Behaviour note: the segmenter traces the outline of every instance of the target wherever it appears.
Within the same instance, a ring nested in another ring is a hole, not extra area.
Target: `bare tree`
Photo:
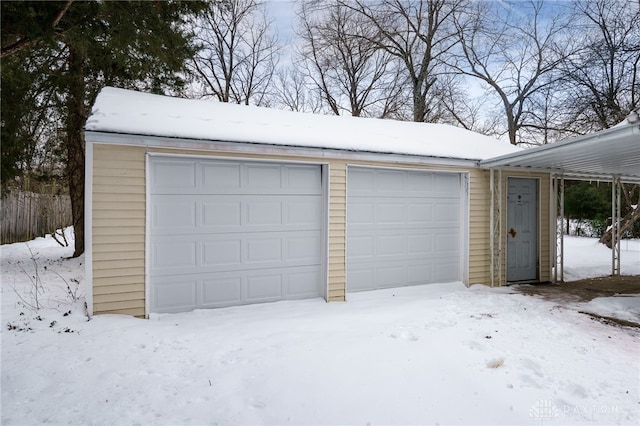
[[[620,235],[623,235],[631,230],[634,224],[640,220],[640,185],[629,185],[621,184],[620,191],[624,198],[624,216],[621,217],[619,224],[619,231]],[[608,248],[612,248],[613,244],[613,227],[608,227],[599,240],[600,243],[605,244]]]
[[[485,118],[486,100],[482,97],[475,97],[470,96],[466,88],[468,84],[461,76],[454,73],[448,74],[441,74],[432,90],[434,96],[437,102],[434,102],[430,108],[430,115],[436,118],[438,122],[449,124],[488,135],[498,135],[495,124]]]
[[[583,33],[581,50],[566,61],[564,65],[565,81],[568,86],[565,108],[568,112],[566,126],[579,133],[586,133],[612,127],[624,120],[629,113],[640,108],[640,3],[620,0],[586,0],[575,3],[574,21],[579,25]],[[623,214],[620,223],[621,234],[631,229],[640,219],[640,211],[637,201],[640,196],[640,185],[622,185],[621,192],[624,197]],[[608,228],[599,241],[611,248],[612,244],[612,228]]]
[[[378,48],[395,57],[403,66],[403,82],[409,93],[413,121],[439,121],[441,110],[437,107],[441,101],[439,97],[440,91],[435,91],[437,78],[448,73],[446,66],[446,58],[450,51],[458,42],[457,30],[453,22],[454,14],[459,12],[467,0],[339,0],[340,4],[358,13],[363,19],[363,24],[375,30],[374,36],[364,35],[366,39],[376,44]]]
[[[271,30],[272,26],[261,3],[256,0],[230,0],[225,2],[211,1],[206,12],[194,22],[196,36],[200,49],[191,65],[196,77],[195,84],[197,93],[203,97],[213,96],[222,102],[232,102],[240,104],[261,104],[266,96],[278,59],[279,49],[276,36]]]
[[[310,87],[314,84],[309,79],[307,75],[302,72],[296,66],[289,66],[280,68],[276,70],[272,84],[271,96],[265,105],[271,107],[277,107],[292,111],[317,113],[321,111],[322,107],[321,95]]]
[[[573,52],[572,39],[569,35],[570,21],[559,5],[555,5],[553,12],[548,11],[543,1],[517,2],[516,3],[490,2],[476,3],[475,11],[462,16],[457,22],[462,42],[460,46],[458,69],[463,74],[479,79],[498,97],[503,109],[506,126],[506,133],[511,144],[524,143],[540,143],[534,140],[526,140],[520,130],[529,126],[538,126],[538,121],[530,112],[534,110],[533,97],[558,81],[559,65]]]
[[[622,121],[634,109],[640,106],[640,3],[624,0],[586,0],[575,3],[574,23],[581,29],[581,49],[564,63],[565,82],[568,87],[565,108],[569,113],[565,125],[576,132],[583,133],[608,128]]]
[[[567,136],[575,135],[569,128],[565,127],[567,113],[564,105],[567,93],[562,90],[562,81],[555,82],[545,85],[535,92],[530,95],[527,101],[527,120],[519,129],[521,141],[529,142],[531,144],[546,144],[555,142]]]
[[[338,115],[345,111],[354,116],[384,116],[390,114],[394,98],[399,92],[398,78],[393,74],[392,57],[385,51],[379,49],[375,40],[377,36],[375,29],[368,26],[361,16],[336,0],[323,0],[314,2],[303,2],[299,12],[301,27],[299,33],[303,45],[299,50],[304,70],[322,95],[322,99],[332,113]]]

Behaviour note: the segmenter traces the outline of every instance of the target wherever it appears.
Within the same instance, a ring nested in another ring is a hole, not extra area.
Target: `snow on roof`
[[[156,95],[109,87],[105,87],[99,94],[85,127],[86,131],[102,132],[189,139],[249,143],[344,150],[364,152],[386,153],[457,159],[481,160],[519,151],[517,147],[490,137],[460,128],[443,124],[404,122],[393,120],[322,115],[285,111],[276,109],[200,100],[185,99]]]

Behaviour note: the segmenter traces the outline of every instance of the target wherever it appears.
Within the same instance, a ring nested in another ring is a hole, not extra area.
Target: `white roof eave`
[[[244,154],[260,154],[269,155],[313,157],[320,159],[327,158],[348,160],[373,161],[382,161],[392,163],[423,164],[471,168],[477,168],[480,160],[472,159],[428,156],[408,154],[346,150],[328,148],[287,145],[277,145],[265,143],[245,142],[181,138],[150,135],[141,135],[85,130],[85,142],[90,143],[111,144],[116,145],[139,146],[150,148],[160,148],[181,149],[197,151],[234,153],[240,156]]]

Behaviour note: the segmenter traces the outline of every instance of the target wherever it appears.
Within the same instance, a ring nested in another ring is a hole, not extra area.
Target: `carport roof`
[[[622,182],[640,183],[640,121],[637,111],[633,111],[625,121],[614,127],[588,135],[573,138],[555,143],[504,155],[481,161],[480,165],[485,168],[496,168],[529,171],[547,171],[563,175],[570,178],[596,180],[611,180],[613,176],[619,177]]]

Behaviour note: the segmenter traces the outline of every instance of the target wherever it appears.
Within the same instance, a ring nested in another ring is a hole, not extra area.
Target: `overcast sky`
[[[294,30],[296,18],[295,14],[296,4],[295,6],[296,0],[267,0],[266,2],[269,15],[275,22],[277,28],[279,40],[284,43],[286,43],[294,38]]]

